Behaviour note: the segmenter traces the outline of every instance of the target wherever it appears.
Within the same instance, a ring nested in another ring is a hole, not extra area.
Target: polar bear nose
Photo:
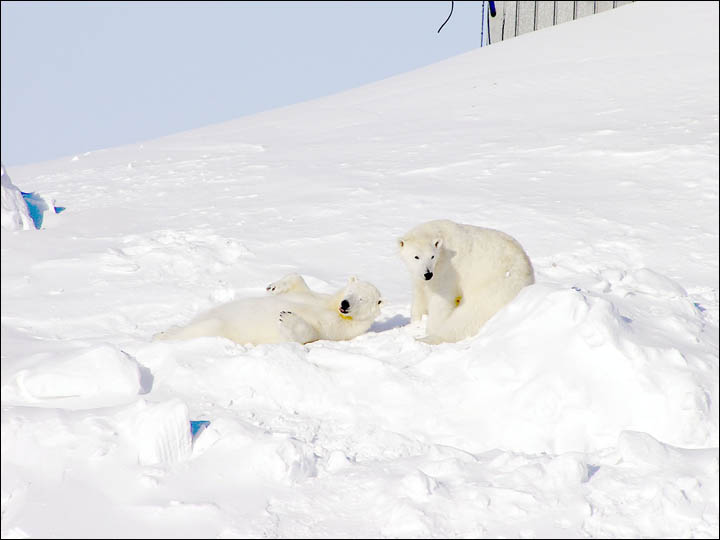
[[[424,275],[425,280],[429,280],[433,277],[433,273],[431,272],[426,272]]]
[[[350,306],[350,304],[347,300],[343,299],[340,305],[341,312],[342,311],[346,313]]]

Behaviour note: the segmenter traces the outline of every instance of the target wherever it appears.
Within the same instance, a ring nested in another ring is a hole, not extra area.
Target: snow
[[[130,399],[134,399],[142,390],[142,369],[135,360],[116,348],[107,344],[91,347],[84,344],[79,344],[68,351],[64,351],[59,348],[31,355],[21,361],[16,362],[12,369],[17,371],[10,377],[4,378],[2,388],[3,402],[16,405],[28,405],[53,403],[68,408],[85,408],[95,406],[108,406],[126,402]]]
[[[45,213],[52,208],[52,212],[48,213],[48,217],[61,212],[65,209],[54,205],[55,201],[35,192],[23,192],[13,184],[3,165],[2,166],[2,229],[10,231],[34,229],[40,229],[45,221]]]
[[[681,15],[672,3],[643,2],[526,35],[348,92],[168,137],[12,170],[19,185],[33,186],[67,208],[36,232],[2,231],[2,536],[225,537],[718,537],[718,3],[684,3]],[[468,341],[430,346],[418,341],[423,324],[410,324],[410,279],[396,252],[395,239],[419,222],[439,218],[497,228],[517,237],[534,263],[537,280]],[[384,294],[383,313],[368,333],[348,342],[246,346],[218,338],[152,343],[151,336],[222,302],[263,293],[266,285],[291,272],[301,273],[313,289],[334,291],[352,275],[371,282]],[[211,421],[193,440],[190,421]]]
[[[25,230],[35,228],[26,203],[21,192],[12,182],[3,165],[1,167],[1,181],[2,197],[1,220],[2,230]]]

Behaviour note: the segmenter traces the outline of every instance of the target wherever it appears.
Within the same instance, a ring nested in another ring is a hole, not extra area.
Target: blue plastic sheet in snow
[[[202,420],[197,421],[190,421],[191,434],[193,441],[209,424],[210,426],[210,421]]]
[[[40,229],[42,227],[44,212],[50,210],[44,198],[34,192],[27,193],[20,191],[27,205],[30,216],[32,219],[36,229]],[[60,213],[66,209],[63,207],[57,207],[53,206],[53,213]]]

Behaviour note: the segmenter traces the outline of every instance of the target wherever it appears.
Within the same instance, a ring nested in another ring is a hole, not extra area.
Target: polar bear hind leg
[[[456,342],[476,334],[487,320],[492,316],[492,313],[484,312],[476,306],[474,307],[468,302],[458,306],[440,325],[422,341],[434,344],[446,342]]]
[[[223,322],[215,318],[209,318],[193,322],[183,327],[177,327],[157,334],[153,336],[153,340],[181,340],[190,339],[198,337],[202,337],[222,335],[221,331],[223,327]]]
[[[477,334],[485,323],[513,299],[524,285],[516,282],[509,288],[503,288],[501,284],[489,285],[483,289],[488,292],[482,295],[474,294],[455,298],[456,306],[445,319],[428,333],[430,339],[426,342],[456,342]]]

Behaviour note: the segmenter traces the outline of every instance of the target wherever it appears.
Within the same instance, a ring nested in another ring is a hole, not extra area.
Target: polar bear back
[[[438,261],[441,270],[443,265],[450,264],[457,273],[465,294],[471,294],[474,288],[480,287],[485,295],[487,282],[499,279],[516,283],[519,288],[534,283],[534,272],[529,258],[519,243],[511,236],[499,230],[477,226],[457,223],[449,220],[436,220],[421,224],[408,232],[407,237],[430,243],[436,238],[443,238],[443,246],[447,256]]]

